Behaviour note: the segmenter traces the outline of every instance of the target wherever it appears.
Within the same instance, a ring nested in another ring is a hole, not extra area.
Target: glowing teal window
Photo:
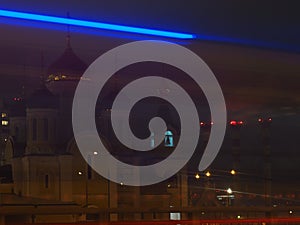
[[[164,144],[165,147],[174,147],[174,142],[173,133],[171,131],[167,130],[165,133]]]

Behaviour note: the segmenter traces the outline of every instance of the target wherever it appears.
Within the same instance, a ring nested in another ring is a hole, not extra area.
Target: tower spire
[[[22,83],[21,96],[23,98],[25,98],[26,92],[26,85],[27,87],[26,79],[27,81],[26,76],[27,76],[26,71],[26,65],[24,62],[23,69],[23,78],[22,82],[23,84]]]
[[[71,47],[70,42],[70,37],[71,39],[70,34],[70,25],[67,25],[67,37],[66,35],[67,48],[70,48]],[[68,11],[67,14],[67,18],[70,18],[70,15]]]

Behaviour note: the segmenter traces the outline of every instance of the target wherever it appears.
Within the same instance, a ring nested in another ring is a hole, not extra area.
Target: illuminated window
[[[3,126],[7,126],[8,124],[8,120],[2,120],[2,122],[1,122]]]
[[[166,147],[174,147],[173,133],[172,132],[168,130],[168,131],[165,132],[164,145]]]
[[[180,212],[171,212],[170,215],[170,220],[180,220],[181,219],[181,215]]]
[[[2,119],[3,118],[7,117],[7,113],[3,112],[1,114]]]
[[[154,134],[155,133],[151,132],[150,141],[150,147],[153,149],[155,147],[155,143]]]

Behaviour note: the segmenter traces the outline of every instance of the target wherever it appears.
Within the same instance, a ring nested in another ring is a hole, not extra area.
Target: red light
[[[21,101],[22,99],[23,98],[15,97],[12,99],[15,101]]]
[[[272,118],[270,116],[269,118],[265,118],[265,119],[260,118],[259,117],[258,122],[263,125],[267,125],[268,122],[270,124],[272,122]]]
[[[205,123],[204,122],[200,122],[200,126],[205,126]]]
[[[168,220],[162,221],[164,220],[158,220],[154,222],[152,221],[122,221],[120,222],[116,221],[104,223],[104,224],[115,225],[151,225],[155,224],[160,225],[171,225],[184,224],[188,225],[199,224],[225,224],[223,225],[230,224],[266,224],[266,223],[271,224],[282,224],[291,223],[295,224],[300,222],[300,218],[298,217],[284,218],[285,217],[281,218],[248,218],[242,219],[244,218],[238,219],[240,218],[233,219],[235,218],[229,219],[212,219],[190,220]],[[97,224],[99,223],[91,222],[86,222],[82,224],[93,225]],[[52,225],[64,225],[61,223],[52,223]]]
[[[243,125],[243,121],[238,121],[238,125]]]
[[[211,125],[213,125],[214,124],[211,120]]]
[[[230,120],[230,125],[235,126],[237,125],[237,121],[233,120],[231,122]]]

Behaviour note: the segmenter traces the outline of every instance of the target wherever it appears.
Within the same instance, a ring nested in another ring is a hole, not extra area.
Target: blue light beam
[[[19,12],[7,10],[0,10],[0,16],[12,18],[16,18],[21,19],[37,21],[54,23],[61,24],[78,26],[92,28],[108,30],[126,32],[140,34],[150,35],[164,37],[182,39],[192,39],[196,38],[196,35],[192,34],[176,32],[144,28],[113,24],[98,22],[90,21],[75,19],[44,15],[29,13]]]

